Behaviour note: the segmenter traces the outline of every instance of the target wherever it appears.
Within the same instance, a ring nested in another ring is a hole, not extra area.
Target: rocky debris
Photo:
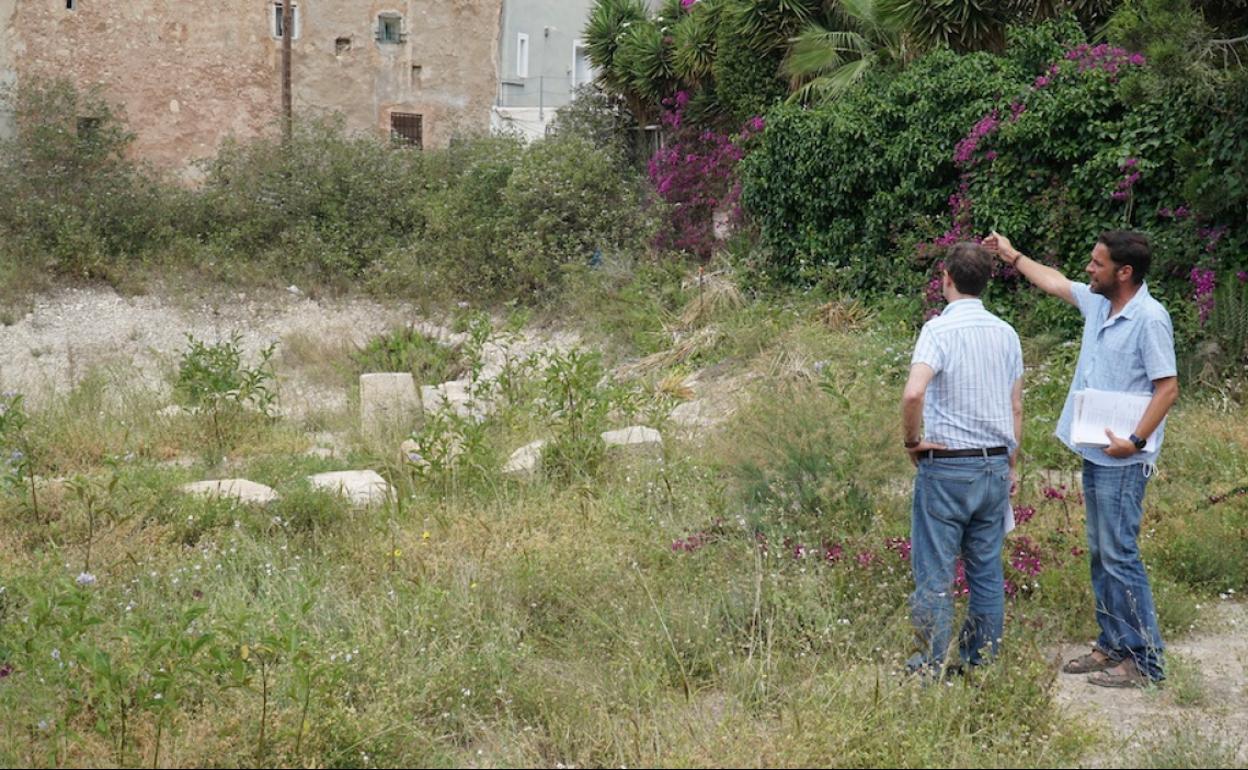
[[[245,479],[236,478],[232,479],[208,480],[183,485],[179,489],[184,493],[196,496],[214,498],[230,498],[246,504],[266,504],[279,499],[279,495],[271,487]]]
[[[315,474],[307,478],[314,488],[325,490],[346,497],[354,504],[360,506],[374,506],[383,504],[394,495],[394,490],[379,474],[372,470],[348,470]]]
[[[474,398],[470,392],[472,383],[468,380],[455,380],[436,385],[421,386],[421,403],[426,414],[434,414],[444,411],[448,411],[462,418],[482,419],[492,411],[493,405],[490,400],[480,397]]]
[[[719,422],[723,420],[725,415],[721,414],[716,415],[713,405],[707,399],[696,399],[678,404],[669,414],[669,419],[678,427],[694,430],[714,427]]]
[[[541,463],[542,451],[547,442],[543,439],[539,439],[523,446],[513,452],[502,469],[503,474],[515,476],[531,476],[536,474],[540,468]]]

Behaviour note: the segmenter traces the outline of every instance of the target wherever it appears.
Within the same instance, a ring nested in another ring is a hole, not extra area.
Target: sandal
[[[1154,684],[1153,680],[1140,671],[1132,659],[1128,658],[1112,668],[1092,673],[1086,678],[1089,683],[1098,686],[1112,688],[1144,688]]]
[[[1069,674],[1085,674],[1104,671],[1117,665],[1118,661],[1112,659],[1098,648],[1093,648],[1092,652],[1070,660],[1062,666],[1062,672]]]

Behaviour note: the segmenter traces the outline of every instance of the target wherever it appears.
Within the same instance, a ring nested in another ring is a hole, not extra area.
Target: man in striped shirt
[[[949,249],[942,278],[942,291],[948,304],[942,314],[924,325],[916,345],[902,403],[904,445],[917,469],[912,508],[912,565],[916,587],[909,601],[919,650],[906,664],[912,672],[940,672],[952,639],[953,591],[957,558],[962,557],[970,596],[968,610],[959,638],[960,659],[967,665],[978,665],[995,654],[1002,634],[1004,610],[1004,583],[1001,556],[1010,496],[1018,484],[1015,468],[1022,427],[1022,354],[1018,336],[1010,325],[986,310],[979,298],[991,276],[994,260],[989,252],[976,244],[960,243]]]

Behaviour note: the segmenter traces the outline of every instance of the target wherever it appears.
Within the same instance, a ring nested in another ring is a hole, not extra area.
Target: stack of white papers
[[[1085,447],[1107,447],[1110,443],[1105,431],[1108,427],[1115,435],[1125,439],[1133,433],[1152,398],[1151,394],[1143,394],[1085,389],[1075,392],[1073,407],[1074,411],[1071,440],[1075,445]],[[1156,430],[1148,439],[1143,451],[1154,452],[1157,448],[1157,435],[1161,430]]]

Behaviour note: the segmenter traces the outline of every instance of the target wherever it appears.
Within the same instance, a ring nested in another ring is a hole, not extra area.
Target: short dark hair
[[[990,252],[980,245],[969,242],[960,242],[949,248],[945,262],[945,269],[958,292],[965,295],[977,297],[983,293],[991,276],[993,268],[993,258]]]
[[[1097,242],[1106,246],[1111,260],[1118,266],[1130,266],[1134,269],[1132,275],[1135,285],[1141,285],[1151,263],[1151,248],[1148,239],[1142,232],[1124,230],[1110,230],[1101,233]]]

